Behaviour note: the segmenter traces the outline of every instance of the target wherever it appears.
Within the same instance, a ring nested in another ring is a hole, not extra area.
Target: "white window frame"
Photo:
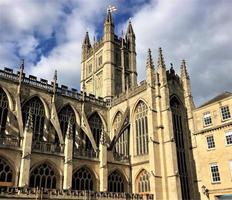
[[[203,113],[203,123],[205,127],[208,126],[212,125],[212,117],[210,112],[207,112]],[[210,123],[207,123],[206,125],[206,120],[210,120]]]
[[[225,144],[226,144],[226,146],[231,146],[232,145],[232,142],[228,144],[228,141],[227,141],[227,136],[231,136],[231,138],[232,138],[232,130],[230,130],[225,132]],[[232,139],[231,140],[232,140]]]
[[[214,136],[212,135],[207,135],[206,137],[207,149],[210,150],[215,149],[216,145],[215,143]],[[212,142],[214,145],[213,147],[208,147],[210,146],[208,142],[209,142],[208,139],[209,138],[211,137],[213,139],[210,141],[212,146]]]
[[[221,181],[220,173],[218,164],[216,163],[211,163],[210,166],[211,179],[212,183],[220,183]],[[212,173],[218,173],[218,176],[216,176],[220,178],[218,179],[220,180],[214,181],[214,174]],[[212,167],[217,167],[217,172],[212,172]]]
[[[223,105],[225,106],[221,106],[220,108],[222,121],[224,121],[230,119],[231,117],[230,109],[228,105]],[[223,114],[223,110],[224,108],[228,109],[227,114],[228,115],[230,116],[226,118],[222,117],[225,116]]]

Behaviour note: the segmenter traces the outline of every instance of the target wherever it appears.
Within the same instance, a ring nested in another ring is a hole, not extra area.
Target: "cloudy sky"
[[[90,37],[101,38],[104,18],[106,14],[107,6],[114,5],[119,9],[113,14],[116,28],[116,32],[120,35],[122,31],[125,31],[129,18],[131,18],[136,36],[137,48],[137,66],[139,74],[139,82],[145,78],[145,66],[147,49],[151,47],[156,64],[157,59],[157,50],[160,45],[163,49],[166,65],[168,68],[172,62],[177,72],[179,72],[180,63],[182,59],[186,59],[188,65],[194,99],[197,105],[224,91],[231,91],[232,83],[232,11],[232,0],[111,0],[4,0],[0,0],[0,68],[9,67],[17,69],[19,67],[20,59],[25,58],[26,72],[49,80],[53,77],[54,69],[58,70],[58,80],[60,84],[64,84],[79,89],[81,53],[81,45],[86,31],[90,32]]]

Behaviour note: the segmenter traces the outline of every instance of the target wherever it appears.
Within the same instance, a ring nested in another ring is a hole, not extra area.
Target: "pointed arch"
[[[137,193],[149,193],[150,191],[150,175],[147,170],[143,169],[141,169],[137,175],[135,180],[136,190]]]
[[[12,186],[14,185],[15,175],[15,169],[11,163],[13,162],[9,162],[9,159],[4,157],[0,155],[0,186]]]
[[[134,119],[135,117],[135,111],[139,103],[143,102],[147,107],[148,108],[149,108],[148,103],[144,98],[141,98],[137,99],[137,100],[134,105],[131,111],[131,119]]]
[[[135,107],[134,108],[133,119],[135,123],[136,141],[136,153],[137,155],[141,155],[148,154],[148,141],[149,143],[148,136],[148,107],[147,105],[144,101],[140,100],[139,99]]]
[[[75,190],[86,190],[95,191],[96,189],[96,177],[93,171],[86,166],[81,166],[81,167],[76,169],[73,171],[72,180],[72,189]]]
[[[14,106],[13,99],[9,91],[4,87],[0,85],[0,88],[3,90],[7,97],[8,101],[9,108],[13,113],[14,109]]]
[[[119,192],[119,193],[123,192],[127,192],[127,181],[125,177],[121,171],[117,169],[115,169],[115,170],[111,172],[108,176],[108,191],[111,192]]]
[[[3,89],[1,87],[0,90],[0,136],[4,135],[5,133],[7,120],[9,108],[9,101],[7,97],[7,95]]]
[[[29,186],[29,187],[36,188],[36,187],[41,188],[53,189],[57,189],[58,187],[61,175],[53,163],[47,160],[35,164],[31,169],[30,171]]]
[[[88,120],[92,115],[96,114],[100,117],[104,130],[107,131],[108,129],[107,128],[107,124],[105,119],[99,111],[96,110],[92,112],[88,117]]]
[[[45,111],[44,105],[41,100],[38,96],[35,96],[31,98],[23,104],[22,109],[23,122],[24,128],[26,124],[29,116],[30,111],[31,112],[33,121],[33,132],[34,140],[42,140],[44,136],[44,128],[46,116]]]
[[[113,135],[115,136],[115,134],[120,123],[122,119],[123,112],[119,111],[118,110],[115,114],[113,119],[112,122]]]
[[[104,130],[104,119],[103,121],[101,115],[99,115],[99,113],[95,111],[96,112],[94,112],[89,116],[88,121],[93,137],[96,143],[96,146],[99,147],[101,135]]]

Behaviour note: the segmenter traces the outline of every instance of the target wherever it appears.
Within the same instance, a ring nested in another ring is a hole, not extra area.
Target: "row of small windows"
[[[220,172],[218,163],[211,163],[210,166],[211,177],[212,183],[217,183],[221,182]],[[232,160],[230,160],[229,163],[229,169],[231,177],[232,177]]]
[[[230,110],[228,105],[224,106],[220,108],[221,114],[221,116],[222,120],[226,120],[231,118]],[[207,126],[212,125],[212,120],[211,113],[209,112],[205,112],[203,115],[203,120],[204,126]]]
[[[59,175],[48,163],[43,163],[33,168],[30,173],[29,187],[36,188],[36,187],[43,188],[53,189],[57,188],[57,184],[59,180]],[[72,190],[88,190],[93,191],[95,190],[94,186],[96,181],[94,176],[91,171],[87,168],[82,167],[73,173],[72,180]],[[114,170],[108,177],[108,192],[127,192],[127,182],[123,175],[117,170]],[[0,158],[0,186],[4,186],[4,183],[13,183],[13,171],[8,163],[4,159]],[[142,170],[137,179],[138,190],[140,193],[149,192],[150,190],[150,185],[149,176],[150,176],[146,170]]]
[[[216,147],[214,137],[213,135],[208,135],[206,136],[207,148],[210,149],[214,149]],[[228,145],[232,145],[232,131],[229,131],[225,132],[225,144]]]

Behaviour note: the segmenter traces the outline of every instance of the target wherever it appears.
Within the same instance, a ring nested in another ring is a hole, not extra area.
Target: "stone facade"
[[[195,143],[193,147],[193,151],[196,163],[199,190],[201,190],[201,199],[232,199],[232,182],[231,184],[232,176],[232,120],[231,116],[232,104],[232,93],[226,92],[221,94],[214,98],[210,101],[198,108],[193,111],[194,127],[195,128],[191,130],[194,136]]]
[[[176,74],[172,66],[167,71],[161,47],[159,48],[156,68],[154,64],[151,52],[149,49],[145,67],[147,79],[137,84],[135,37],[131,22],[129,22],[126,35],[122,38],[117,37],[114,32],[114,23],[110,12],[108,12],[104,24],[104,35],[102,39],[91,44],[87,32],[82,47],[81,92],[63,85],[58,85],[56,71],[52,83],[42,79],[38,80],[32,74],[27,77],[24,73],[24,63],[20,66],[20,70],[16,73],[7,68],[0,71],[0,184],[2,188],[0,197],[8,196],[13,199],[30,197],[37,198],[38,193],[46,198],[59,199],[134,199],[181,200],[195,200],[205,196],[200,192],[202,184],[208,187],[210,179],[203,179],[201,184],[198,180],[200,176],[196,170],[201,168],[201,161],[195,163],[199,158],[199,146],[203,143],[200,138],[202,129],[195,124],[201,110],[195,108],[191,93],[190,84],[185,61],[181,62],[181,72],[180,76]]]

